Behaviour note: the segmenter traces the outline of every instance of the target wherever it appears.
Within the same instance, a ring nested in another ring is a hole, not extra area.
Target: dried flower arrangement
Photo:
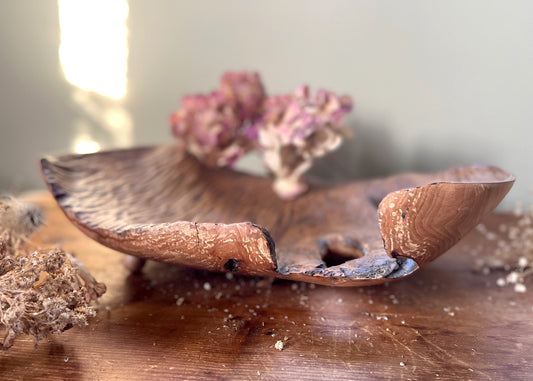
[[[507,272],[507,276],[498,278],[496,282],[498,286],[503,287],[511,285],[516,292],[522,293],[528,291],[524,280],[533,275],[533,208],[528,212],[519,207],[513,212],[517,218],[516,223],[512,224],[500,224],[497,231],[491,231],[483,224],[478,225],[477,230],[486,237],[487,240],[496,242],[496,247],[492,256],[482,258],[476,261],[475,270],[484,274],[488,274],[494,271],[502,271]]]
[[[13,198],[2,196],[0,200],[0,325],[6,330],[2,348],[7,349],[12,346],[15,338],[23,334],[33,335],[36,343],[50,334],[64,331],[74,326],[87,326],[87,318],[94,316],[95,312],[91,304],[106,291],[105,285],[97,282],[83,265],[71,255],[58,248],[30,250],[31,243],[28,239],[43,224],[43,215],[39,208],[33,205],[20,202]]]
[[[274,177],[273,189],[283,199],[293,199],[307,190],[304,175],[312,165],[314,158],[320,157],[338,148],[348,131],[342,126],[345,115],[352,110],[352,100],[347,96],[338,96],[329,91],[319,90],[313,97],[307,86],[299,87],[293,94],[268,97],[258,74],[245,72],[238,73],[228,72],[222,76],[219,89],[207,95],[190,95],[182,98],[181,109],[172,114],[171,119],[172,132],[182,143],[187,151],[209,166],[230,167],[248,152],[255,149],[263,154],[263,161]]]

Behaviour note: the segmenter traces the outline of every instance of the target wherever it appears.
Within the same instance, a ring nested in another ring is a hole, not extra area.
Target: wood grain
[[[495,273],[485,276],[472,271],[476,255],[493,256],[498,237],[491,242],[475,230],[448,253],[404,281],[362,288],[340,288],[236,275],[231,280],[221,274],[150,262],[141,274],[131,275],[121,264],[122,254],[100,245],[83,234],[68,221],[50,196],[40,193],[32,199],[44,205],[47,224],[36,238],[42,246],[60,245],[83,261],[98,280],[106,283],[108,292],[101,299],[97,316],[86,329],[72,329],[43,342],[35,350],[31,338],[18,340],[12,349],[0,353],[0,379],[5,380],[171,380],[175,379],[198,380],[376,380],[528,380],[533,372],[533,321],[532,281],[527,282],[528,293],[517,294],[509,287],[497,287],[496,281],[503,273]],[[488,217],[485,223],[490,231],[498,232],[501,224],[513,225],[518,220],[509,214]],[[284,349],[279,351],[273,347],[278,340],[285,341]]]
[[[402,256],[412,258],[420,265],[430,262],[445,252],[463,237],[489,213],[494,210],[499,203],[511,188],[512,182],[501,182],[510,176],[498,168],[490,167],[490,176],[485,178],[479,177],[480,171],[464,170],[464,173],[457,174],[457,178],[463,178],[465,183],[451,183],[447,182],[435,183],[422,187],[392,192],[386,196],[380,204],[378,212],[380,227],[386,252],[394,256]]]
[[[207,168],[175,145],[128,149],[85,155],[70,155],[43,159],[41,164],[44,177],[53,195],[69,219],[88,236],[111,248],[143,258],[215,271],[229,271],[241,274],[267,276],[338,286],[370,285],[391,281],[410,275],[422,265],[442,254],[470,230],[501,201],[514,182],[514,178],[505,171],[492,167],[471,166],[432,174],[404,174],[382,179],[349,183],[336,186],[317,186],[295,201],[282,201],[272,192],[270,179],[251,176],[224,169]],[[410,218],[397,220],[390,206],[390,197],[397,197],[397,205],[409,203],[409,192],[416,192],[416,205],[411,205]],[[436,233],[444,221],[446,226],[456,226],[444,234]],[[386,209],[379,205],[384,197],[388,197]],[[399,233],[410,240],[397,239],[399,228],[405,229]],[[421,250],[407,250],[406,245],[417,248]],[[386,196],[400,189],[404,191]]]

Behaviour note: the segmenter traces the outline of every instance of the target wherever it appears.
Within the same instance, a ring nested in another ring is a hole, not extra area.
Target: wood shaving
[[[30,250],[27,237],[35,232],[42,223],[42,216],[36,207],[21,203],[11,198],[0,198],[0,329],[4,328],[5,336],[0,348],[7,349],[11,347],[17,337],[24,334],[34,336],[35,344],[52,333],[61,332],[75,326],[84,326],[88,324],[87,319],[96,314],[91,304],[106,291],[105,285],[97,282],[78,259],[58,248]]]
[[[494,271],[505,271],[507,275],[496,280],[496,284],[500,287],[504,287],[508,285],[512,285],[515,292],[522,293],[526,292],[527,288],[525,284],[526,279],[533,274],[533,208],[530,212],[525,212],[520,209],[516,210],[514,214],[517,218],[516,222],[511,224],[501,224],[497,231],[491,231],[483,224],[478,225],[477,231],[483,235],[489,240],[496,242],[496,247],[492,256],[482,258],[477,260],[475,270],[485,275],[487,275]]]

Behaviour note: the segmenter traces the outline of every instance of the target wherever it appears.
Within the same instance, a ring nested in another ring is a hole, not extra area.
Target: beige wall
[[[345,144],[337,156],[319,165],[319,173],[332,166],[350,177],[379,175],[401,170],[428,170],[469,163],[482,163],[498,165],[516,174],[518,180],[505,206],[510,207],[517,202],[533,204],[532,138],[533,102],[533,1],[263,1],[130,1],[129,28],[130,49],[128,95],[112,107],[121,107],[131,115],[133,126],[132,145],[171,141],[167,126],[168,115],[176,107],[181,96],[189,92],[204,92],[214,87],[220,74],[227,69],[258,69],[271,93],[287,92],[305,81],[314,88],[320,86],[353,96],[356,106],[348,122],[355,132],[354,139]],[[81,121],[88,118],[86,110],[72,99],[74,89],[64,80],[57,54],[59,35],[56,1],[0,1],[0,188],[13,191],[42,186],[35,161],[41,154],[70,151]],[[89,120],[87,124],[103,147],[127,144],[102,130],[97,121]]]

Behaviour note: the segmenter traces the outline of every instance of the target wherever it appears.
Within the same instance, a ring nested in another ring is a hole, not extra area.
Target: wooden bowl
[[[338,286],[356,286],[377,284],[406,277],[443,253],[456,243],[498,205],[515,182],[512,175],[496,167],[471,166],[430,174],[407,173],[382,179],[352,182],[343,185],[315,187],[295,201],[282,201],[271,191],[271,180],[225,169],[208,168],[174,144],[86,154],[42,158],[41,163],[43,176],[50,190],[67,217],[88,236],[111,248],[141,258],[215,271],[274,277]]]

